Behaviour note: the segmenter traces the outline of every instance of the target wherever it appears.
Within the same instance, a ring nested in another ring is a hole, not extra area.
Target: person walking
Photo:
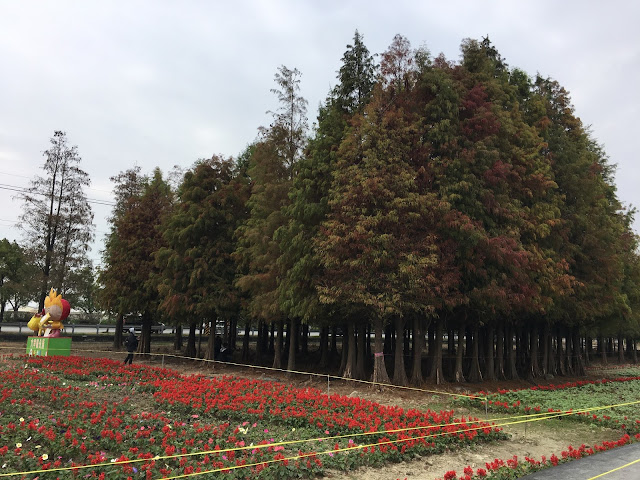
[[[127,347],[128,354],[124,361],[124,365],[128,363],[131,365],[134,357],[134,353],[137,349],[138,345],[138,340],[135,335],[135,331],[132,326],[129,330],[129,334],[126,340],[125,339],[125,344]]]

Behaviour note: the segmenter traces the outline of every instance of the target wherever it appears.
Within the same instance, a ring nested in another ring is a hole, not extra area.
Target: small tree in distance
[[[30,189],[17,196],[24,201],[20,219],[25,241],[24,246],[37,263],[41,273],[41,282],[39,298],[39,309],[43,309],[46,293],[50,287],[55,287],[60,293],[65,294],[65,284],[71,271],[85,265],[89,244],[93,237],[93,213],[83,189],[91,184],[88,174],[79,167],[81,160],[76,146],[69,146],[65,132],[56,131],[50,141],[52,146],[43,153],[46,158],[43,168],[44,175],[32,179]]]

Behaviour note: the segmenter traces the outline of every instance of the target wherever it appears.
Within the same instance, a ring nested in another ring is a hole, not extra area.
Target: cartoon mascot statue
[[[44,306],[44,310],[40,313],[34,315],[28,323],[28,327],[40,336],[53,337],[59,337],[63,328],[62,321],[66,319],[70,312],[70,303],[64,299],[52,288],[49,294],[45,299]]]

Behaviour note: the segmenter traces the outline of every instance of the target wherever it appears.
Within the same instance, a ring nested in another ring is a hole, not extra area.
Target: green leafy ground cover
[[[598,372],[609,377],[601,380],[589,380],[533,387],[528,389],[512,390],[499,390],[495,393],[479,392],[479,395],[487,395],[488,411],[501,413],[540,414],[547,412],[576,412],[576,414],[563,416],[562,420],[567,419],[599,424],[613,428],[620,428],[630,435],[640,432],[640,369],[630,367],[622,369],[603,370]],[[460,405],[466,405],[472,408],[479,406],[465,398],[460,398],[455,402]]]

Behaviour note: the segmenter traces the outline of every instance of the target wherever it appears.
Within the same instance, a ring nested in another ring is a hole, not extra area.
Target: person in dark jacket
[[[134,353],[137,349],[138,345],[138,340],[135,335],[135,331],[132,326],[129,330],[129,334],[126,340],[125,339],[125,344],[127,347],[128,354],[124,361],[124,365],[128,363],[131,365],[133,360]]]

